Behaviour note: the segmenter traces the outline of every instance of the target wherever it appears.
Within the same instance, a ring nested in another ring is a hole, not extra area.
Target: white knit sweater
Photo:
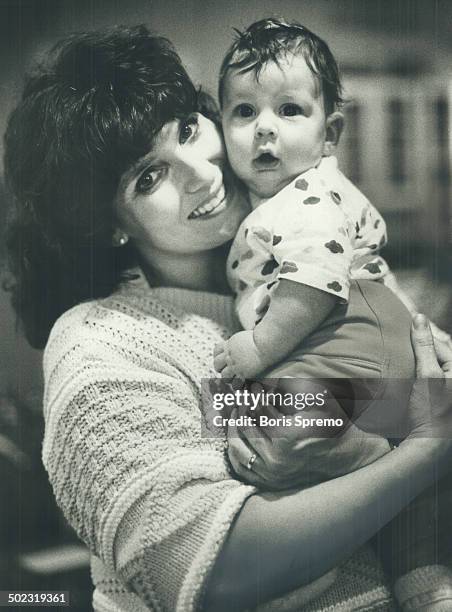
[[[69,522],[93,553],[94,609],[102,611],[142,611],[189,612],[199,609],[206,580],[234,517],[254,489],[232,478],[226,458],[224,440],[200,437],[200,379],[214,376],[212,365],[212,346],[237,328],[232,300],[228,297],[179,289],[156,289],[151,291],[140,282],[126,285],[111,297],[79,305],[64,314],[54,326],[44,355],[45,391],[44,407],[46,424],[43,457],[57,501]]]

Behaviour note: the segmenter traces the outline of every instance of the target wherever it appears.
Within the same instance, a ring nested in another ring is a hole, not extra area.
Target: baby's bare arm
[[[253,336],[257,349],[268,367],[278,362],[291,352],[311,333],[321,324],[331,311],[337,302],[337,298],[331,294],[316,288],[293,281],[282,279],[273,294],[269,308],[263,319],[254,329]]]
[[[237,333],[215,350],[215,368],[226,378],[250,378],[255,377],[290,354],[306,337],[320,325],[336,304],[337,298],[333,295],[307,285],[282,279],[273,294],[268,311],[254,329]]]

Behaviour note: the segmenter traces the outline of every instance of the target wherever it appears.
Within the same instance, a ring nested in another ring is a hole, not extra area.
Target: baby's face
[[[229,160],[234,171],[245,183],[252,194],[265,199],[274,195],[301,173],[317,165],[324,151],[326,132],[326,121],[323,97],[318,79],[312,73],[303,56],[290,54],[285,58],[281,58],[278,65],[272,62],[264,66],[257,80],[253,70],[247,72],[231,69],[227,75],[224,91],[222,123]]]

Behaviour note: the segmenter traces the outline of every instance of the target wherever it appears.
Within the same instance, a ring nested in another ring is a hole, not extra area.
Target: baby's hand
[[[259,351],[254,341],[252,330],[247,330],[236,333],[228,340],[221,344],[216,345],[214,351],[214,368],[221,374],[222,378],[228,378],[232,379],[236,378],[243,379],[254,378],[266,368],[266,365],[261,358]]]

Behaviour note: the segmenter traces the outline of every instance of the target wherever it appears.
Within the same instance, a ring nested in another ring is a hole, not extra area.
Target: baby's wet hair
[[[314,75],[319,79],[324,99],[325,111],[327,115],[335,111],[343,103],[341,82],[337,63],[327,44],[318,36],[302,25],[296,22],[287,22],[281,19],[269,18],[252,23],[245,31],[235,30],[236,38],[226,54],[220,69],[219,86],[219,100],[222,107],[224,97],[227,75],[231,69],[246,72],[253,71],[258,79],[261,71],[270,61],[279,65],[281,59],[288,54],[301,54]]]

